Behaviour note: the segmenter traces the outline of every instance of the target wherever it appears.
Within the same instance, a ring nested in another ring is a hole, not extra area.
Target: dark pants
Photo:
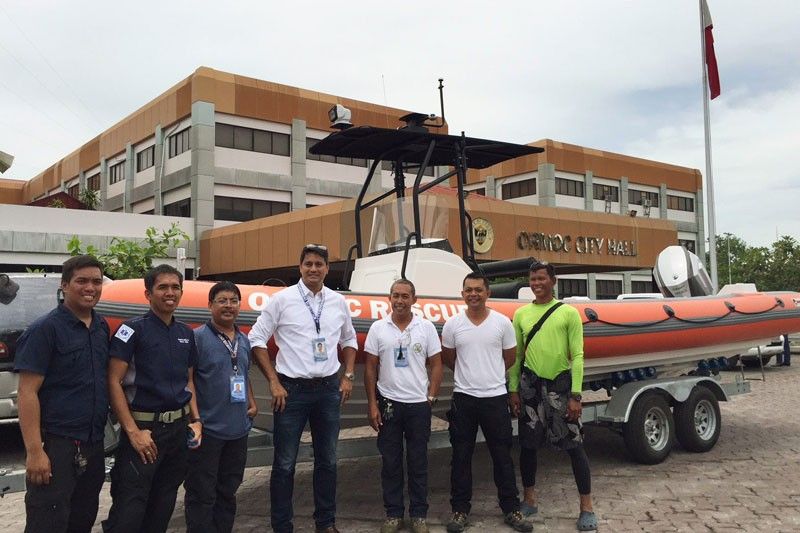
[[[408,472],[409,514],[411,518],[426,518],[428,509],[427,496],[427,473],[428,468],[427,447],[431,431],[431,407],[427,401],[419,403],[404,403],[388,400],[391,404],[391,414],[387,417],[386,400],[381,399],[382,423],[377,439],[377,445],[382,457],[382,467],[381,476],[386,516],[402,518],[404,514],[403,487],[404,475],[403,469],[404,449],[404,440],[406,448],[405,452]]]
[[[482,430],[493,462],[494,481],[497,488],[500,507],[504,514],[519,510],[519,501],[515,470],[511,455],[512,437],[511,417],[507,403],[507,395],[485,398],[480,398],[460,393],[454,392],[450,410],[448,414],[450,440],[452,448],[451,477],[451,505],[453,512],[469,513],[471,509],[472,483],[472,460],[478,427]]]
[[[313,515],[317,528],[325,528],[335,525],[336,503],[336,452],[340,423],[339,377],[335,374],[326,378],[303,380],[280,376],[281,383],[288,393],[284,411],[274,413],[274,457],[270,480],[271,526],[276,533],[293,532],[293,508],[292,503],[295,468],[301,435],[307,422],[310,426],[314,456],[313,487],[315,510]]]
[[[104,455],[102,442],[92,444],[80,443],[81,454],[88,460],[85,471],[79,473],[74,462],[78,447],[73,439],[45,433],[44,442],[44,450],[50,460],[52,476],[48,485],[34,485],[28,482],[25,498],[26,514],[26,533],[90,532],[94,523],[98,508],[99,495],[104,479]]]
[[[144,464],[128,439],[127,434],[123,433],[115,457],[115,464],[111,473],[111,487],[112,505],[107,519],[102,523],[104,531],[113,533],[164,532],[167,528],[174,509],[178,489],[184,480],[187,468],[187,421],[185,417],[169,424],[157,422],[137,422],[138,428],[150,430],[158,451],[156,463]]]
[[[783,353],[778,355],[776,358],[776,365],[790,366],[791,360],[791,351],[790,346],[789,337],[788,333],[783,335]]]
[[[247,436],[233,440],[225,440],[203,435],[201,447],[188,451],[188,468],[185,484],[185,518],[188,532],[228,533],[232,531],[236,510],[236,492],[242,481],[247,457]]]
[[[587,455],[583,445],[576,447],[565,450],[570,457],[573,474],[578,488],[579,494],[583,495],[587,495],[591,493],[591,479],[590,468]],[[520,465],[523,487],[528,488],[535,486],[535,482],[537,470],[538,455],[537,448],[531,448],[521,447],[520,452]]]

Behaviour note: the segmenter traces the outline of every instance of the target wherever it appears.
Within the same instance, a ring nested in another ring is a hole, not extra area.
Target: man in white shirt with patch
[[[293,511],[292,502],[295,468],[301,435],[306,424],[310,424],[314,453],[314,479],[313,488],[315,507],[314,517],[317,533],[338,533],[335,523],[336,503],[336,450],[340,425],[340,404],[349,399],[352,389],[357,340],[345,297],[322,285],[329,270],[327,246],[308,244],[301,251],[299,268],[302,279],[296,284],[276,293],[264,309],[249,333],[254,359],[269,382],[274,418],[274,457],[270,480],[271,524],[275,533],[291,533],[293,529]],[[274,367],[267,350],[267,343],[273,335],[279,350]],[[343,366],[339,361],[337,346],[342,348]],[[342,366],[346,369],[340,378],[338,373]]]
[[[404,514],[403,489],[403,450],[405,441],[408,469],[409,514],[413,533],[427,533],[427,446],[431,431],[431,408],[435,404],[442,377],[441,346],[435,326],[428,320],[413,314],[412,307],[416,302],[415,287],[411,281],[399,278],[391,285],[389,298],[393,313],[371,324],[366,341],[365,386],[368,400],[370,425],[378,432],[377,444],[382,457],[381,477],[386,518],[380,533],[395,533],[401,528]],[[430,366],[431,377],[429,381],[426,364]]]
[[[449,533],[459,533],[466,529],[471,508],[472,484],[472,460],[478,428],[482,429],[492,459],[499,502],[506,524],[518,532],[532,532],[532,525],[522,517],[513,461],[511,457],[512,436],[511,415],[507,404],[506,371],[516,361],[516,338],[511,321],[504,315],[485,306],[490,294],[488,279],[479,273],[470,273],[464,278],[462,295],[468,308],[446,322],[442,331],[442,355],[444,364],[454,370],[454,391],[450,409],[448,413],[450,440],[452,448],[451,479],[451,506],[453,513],[446,529]]]

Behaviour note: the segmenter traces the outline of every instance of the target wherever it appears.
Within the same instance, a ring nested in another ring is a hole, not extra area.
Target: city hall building
[[[104,232],[114,231],[114,212],[120,221],[180,221],[192,238],[188,249],[190,276],[252,283],[296,277],[299,251],[306,242],[322,242],[330,247],[334,285],[354,240],[354,205],[371,160],[312,155],[308,149],[331,132],[327,111],[337,103],[352,110],[352,124],[396,128],[407,111],[202,68],[27,182],[0,180],[0,214],[4,204],[28,205],[63,192],[77,198],[82,188],[97,191]],[[661,248],[678,243],[702,256],[704,252],[702,180],[698,170],[547,140],[531,142],[545,151],[467,174],[467,207],[474,221],[475,255],[478,262],[529,256],[554,263],[560,272],[559,294],[609,298],[623,292],[651,292],[651,269]],[[437,186],[432,191],[451,212],[447,236],[459,254],[458,221],[453,221],[457,199],[452,189]],[[385,163],[368,193],[377,195],[394,187],[392,165]],[[14,238],[0,237],[0,253],[14,254]],[[428,180],[447,172],[447,166],[430,170]],[[370,219],[361,220],[368,229]]]

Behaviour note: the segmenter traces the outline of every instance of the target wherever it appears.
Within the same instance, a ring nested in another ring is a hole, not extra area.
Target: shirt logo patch
[[[423,349],[422,344],[418,342],[413,345],[413,351],[417,354],[421,354]]]
[[[123,342],[127,343],[134,333],[134,330],[128,326],[123,324],[116,332],[115,337],[123,341]]]
[[[176,339],[181,343],[184,344],[188,344],[190,342],[188,338],[180,338]]]

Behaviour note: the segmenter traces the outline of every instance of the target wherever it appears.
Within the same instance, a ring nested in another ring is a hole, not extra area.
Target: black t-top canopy
[[[497,141],[433,133],[416,129],[393,129],[361,126],[354,127],[331,134],[310,148],[311,154],[358,158],[365,159],[395,161],[401,160],[406,163],[422,164],[431,141],[435,141],[435,146],[428,165],[453,165],[463,138],[466,149],[466,168],[482,169],[520,156],[543,152],[543,148]]]

